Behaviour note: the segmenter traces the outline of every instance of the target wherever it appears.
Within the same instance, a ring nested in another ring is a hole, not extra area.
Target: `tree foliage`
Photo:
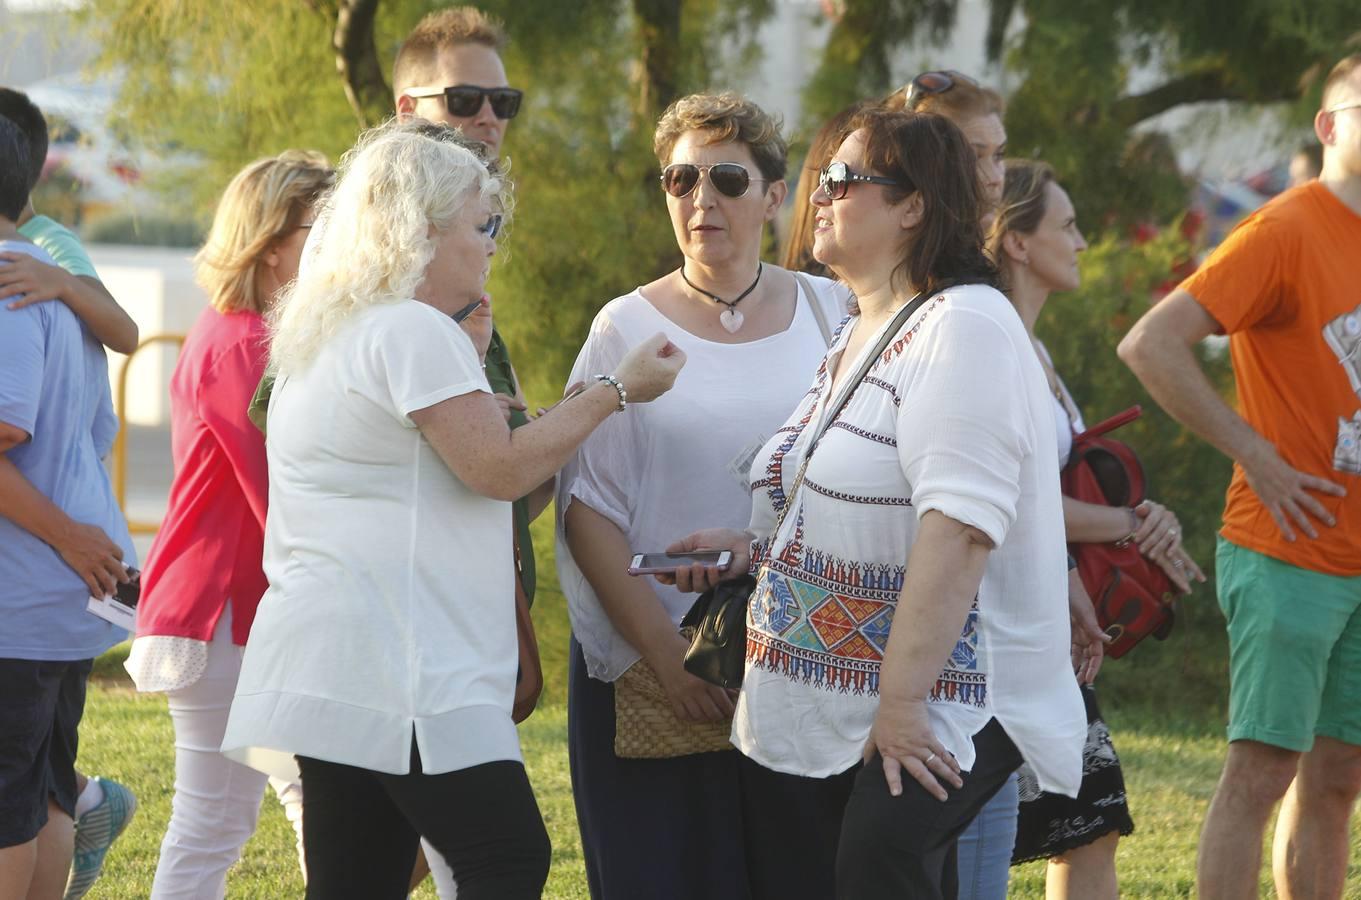
[[[659,188],[650,137],[661,109],[681,93],[730,84],[729,73],[742,63],[756,29],[773,10],[772,1],[588,0],[569,4],[546,0],[491,0],[478,5],[503,19],[512,38],[504,56],[510,82],[526,90],[526,106],[508,132],[505,147],[517,193],[516,215],[489,287],[503,332],[525,380],[542,394],[559,389],[591,318],[605,301],[653,278],[679,261]],[[315,147],[335,158],[352,144],[360,129],[391,114],[391,97],[385,77],[402,37],[436,4],[411,0],[255,0],[248,4],[221,4],[208,0],[104,0],[80,14],[103,48],[99,64],[124,76],[118,114],[129,131],[155,143],[180,147],[204,161],[191,183],[171,188],[203,217],[230,176],[248,160],[292,146]],[[352,19],[372,14],[369,36]]]
[[[1166,153],[1150,153],[1146,138],[1141,143],[1135,129],[1161,113],[1185,104],[1221,100],[1261,103],[1299,100],[1301,109],[1309,108],[1330,65],[1361,42],[1361,8],[1349,0],[1311,0],[1288,4],[1272,0],[1243,0],[1233,3],[1185,3],[1178,0],[989,0],[989,29],[978,37],[992,61],[1004,63],[1015,89],[1005,119],[1014,155],[1042,158],[1054,165],[1071,189],[1080,217],[1089,227],[1124,227],[1143,220],[1167,221],[1184,211],[1186,187],[1170,174],[1171,162]],[[891,82],[890,59],[953,33],[961,0],[838,0],[839,16],[818,67],[805,88],[805,131],[815,130],[825,119],[855,100],[884,94],[900,85]]]
[[[492,282],[504,328],[525,376],[545,387],[563,375],[588,320],[605,300],[655,276],[678,261],[657,187],[649,140],[656,116],[671,99],[690,90],[739,84],[743,67],[759,54],[755,30],[774,12],[775,0],[513,0],[488,0],[482,7],[504,19],[512,39],[505,58],[511,81],[527,90],[526,110],[509,131],[506,147],[520,196],[516,223]],[[990,0],[990,29],[976,38],[1020,77],[1006,118],[1014,153],[1050,160],[1067,184],[1088,230],[1168,218],[1182,210],[1185,191],[1156,140],[1132,141],[1132,127],[1159,111],[1193,100],[1220,98],[1267,101],[1307,94],[1361,20],[1351,0],[1314,0],[1296,4],[1251,0],[1233,4],[1186,4],[1171,0]],[[98,64],[123,76],[118,125],[158,145],[181,148],[203,164],[167,191],[204,220],[226,179],[248,160],[292,146],[316,147],[334,158],[350,146],[361,127],[385,119],[392,107],[386,75],[400,40],[421,16],[438,5],[430,0],[259,0],[231,5],[204,0],[102,0],[78,14],[103,51]],[[894,59],[906,49],[946,38],[955,26],[960,0],[825,0],[821,7],[834,21],[821,57],[804,86],[807,131],[844,104],[890,91]],[[1165,80],[1133,89],[1132,71],[1153,62]]]

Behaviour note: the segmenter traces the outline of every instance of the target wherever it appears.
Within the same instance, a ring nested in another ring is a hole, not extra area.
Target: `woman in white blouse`
[[[678,623],[694,598],[626,572],[633,553],[662,551],[678,535],[714,522],[742,528],[750,518],[748,471],[755,452],[775,434],[806,390],[803,377],[825,353],[831,331],[845,316],[845,291],[823,278],[802,278],[760,259],[764,230],[785,200],[786,146],[777,121],[742,96],[692,95],[674,103],[660,119],[654,139],[666,205],[683,259],[681,267],[610,302],[597,315],[571,378],[608,368],[654,331],[664,328],[690,361],[674,391],[630,418],[616,417],[592,434],[560,480],[559,570],[574,633],[569,692],[569,739],[573,787],[593,900],[691,900],[745,900],[754,894],[748,883],[738,754],[731,750],[660,759],[620,759],[615,754],[615,680],[633,665],[653,668],[676,716],[688,722],[730,720],[733,697],[684,672]]]
[[[700,532],[675,546],[729,548],[744,560],[754,550],[759,579],[748,612],[747,666],[733,730],[734,743],[792,796],[816,792],[842,800],[845,817],[800,823],[785,863],[807,886],[807,896],[856,898],[954,897],[957,877],[953,842],[980,808],[1025,759],[1047,790],[1073,794],[1080,780],[1084,716],[1069,656],[1066,570],[1052,409],[1044,377],[1016,311],[994,287],[997,274],[983,251],[974,155],[958,128],[939,115],[867,112],[834,156],[816,193],[815,257],[840,272],[858,298],[860,313],[844,328],[784,432],[762,450],[753,469],[754,506],[751,533]],[[847,384],[898,311],[920,292],[926,301],[899,328],[858,386]],[[749,804],[748,830],[789,831],[790,823]],[[699,568],[678,572],[679,587],[706,587],[719,573]],[[831,427],[822,430],[822,416],[848,386],[855,390]],[[791,488],[806,458],[809,463],[797,492]],[[776,534],[777,515],[791,505]]]
[[[1088,722],[1082,786],[1077,798],[1040,792],[1027,771],[1022,775],[1020,815],[1013,856],[1017,863],[1048,857],[1047,897],[1113,900],[1119,896],[1115,859],[1119,837],[1134,831],[1119,760],[1097,703],[1094,686],[1083,686]],[[1060,467],[1067,464],[1075,435],[1086,429],[1082,415],[1034,329],[1052,292],[1076,290],[1080,285],[1078,255],[1086,248],[1070,198],[1057,181],[1052,168],[1040,161],[1008,161],[1001,206],[989,239],[991,252],[1002,271],[1011,300],[1020,315],[1048,380],[1054,414]],[[1066,496],[1062,499],[1066,536],[1070,542],[1106,543],[1132,539],[1145,557],[1163,569],[1179,591],[1189,593],[1193,583],[1206,578],[1182,545],[1180,526],[1175,515],[1163,505],[1147,500],[1134,509],[1097,505]]]
[[[419,837],[425,837],[453,868],[462,899],[539,898],[547,874],[549,842],[522,764],[511,712],[517,666],[510,501],[551,477],[591,430],[613,415],[628,416],[624,401],[647,402],[669,389],[685,355],[657,333],[570,401],[513,433],[492,394],[472,343],[450,316],[481,299],[509,187],[451,128],[410,121],[369,131],[342,162],[338,184],[325,202],[329,222],[307,267],[275,315],[271,365],[278,373],[269,408],[270,501],[263,566],[271,584],[254,619],[222,751],[259,769],[302,780],[309,898],[405,898]]]

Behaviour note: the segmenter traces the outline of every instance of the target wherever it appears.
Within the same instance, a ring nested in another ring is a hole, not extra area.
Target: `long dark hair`
[[[896,204],[919,192],[923,205],[922,223],[910,233],[903,247],[903,259],[894,274],[917,290],[936,291],[951,284],[980,283],[995,287],[999,284],[998,271],[986,252],[980,221],[985,205],[978,180],[975,153],[957,126],[943,116],[923,113],[895,112],[876,109],[863,112],[852,124],[854,131],[864,131],[865,164],[871,172],[896,180],[897,185],[884,188],[888,202]]]
[[[809,199],[818,186],[819,170],[830,162],[831,158],[850,131],[850,124],[868,105],[862,100],[841,110],[821,127],[810,143],[794,195],[789,230],[780,265],[787,269],[835,279],[836,275],[812,256],[815,209]]]

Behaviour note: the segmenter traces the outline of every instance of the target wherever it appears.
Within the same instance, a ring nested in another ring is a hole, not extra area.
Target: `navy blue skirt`
[[[571,778],[590,891],[593,900],[695,900],[751,900],[744,845],[739,753],[735,750],[664,759],[620,759],[614,755],[614,685],[588,677],[581,645],[571,640],[568,730]]]

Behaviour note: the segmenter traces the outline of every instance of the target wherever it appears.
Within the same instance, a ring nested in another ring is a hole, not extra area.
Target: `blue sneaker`
[[[96,777],[104,794],[102,802],[75,820],[74,856],[64,900],[78,900],[85,895],[101,873],[106,856],[112,844],[124,830],[136,811],[136,798],[128,788],[116,782]]]

